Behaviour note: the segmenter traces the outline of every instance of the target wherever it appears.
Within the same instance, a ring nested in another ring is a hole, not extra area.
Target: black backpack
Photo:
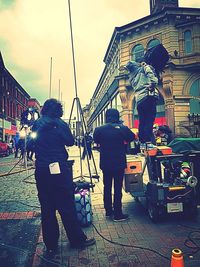
[[[158,44],[157,46],[151,48],[145,53],[144,57],[144,61],[148,64],[154,67],[156,74],[157,74],[163,71],[164,68],[169,59],[169,55],[167,51],[163,45],[162,44]]]

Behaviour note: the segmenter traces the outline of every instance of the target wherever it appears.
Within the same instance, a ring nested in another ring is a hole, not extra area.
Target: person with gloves
[[[129,61],[125,68],[129,73],[129,80],[132,87],[134,91],[138,114],[139,120],[139,134],[138,134],[140,142],[140,150],[146,149],[150,149],[154,147],[152,143],[153,133],[153,126],[156,115],[156,106],[159,94],[156,88],[158,84],[158,77],[156,76],[154,68],[150,65],[149,65],[144,62],[140,63],[133,61]]]

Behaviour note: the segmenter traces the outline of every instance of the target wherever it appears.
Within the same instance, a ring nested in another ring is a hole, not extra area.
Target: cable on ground
[[[152,252],[170,261],[171,259],[162,254],[155,250],[149,248],[141,247],[143,246],[130,245],[124,244],[114,241],[108,239],[101,234],[93,223],[92,224],[92,225],[96,231],[98,235],[102,237],[102,238],[108,242],[116,245],[120,245],[120,246],[133,248],[145,250]]]

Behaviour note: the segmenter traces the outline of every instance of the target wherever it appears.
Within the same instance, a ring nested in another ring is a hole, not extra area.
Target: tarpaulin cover
[[[173,152],[176,153],[180,153],[188,151],[200,151],[200,138],[176,138],[167,145],[170,147],[171,147]]]

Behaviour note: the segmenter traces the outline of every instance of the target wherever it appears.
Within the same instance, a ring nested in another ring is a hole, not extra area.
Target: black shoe
[[[106,211],[105,216],[107,217],[111,217],[113,215],[113,211],[112,210],[110,211]]]
[[[114,216],[114,219],[112,219],[116,222],[124,221],[128,219],[129,217],[129,215],[127,214],[120,214],[122,215]]]
[[[86,239],[83,243],[75,244],[71,244],[71,248],[80,249],[81,247],[81,249],[86,247],[94,245],[96,242],[97,241],[93,238],[89,239]]]
[[[58,252],[58,247],[54,247],[56,248],[47,248],[44,254],[44,257],[49,258],[51,258],[55,256],[59,251]]]

